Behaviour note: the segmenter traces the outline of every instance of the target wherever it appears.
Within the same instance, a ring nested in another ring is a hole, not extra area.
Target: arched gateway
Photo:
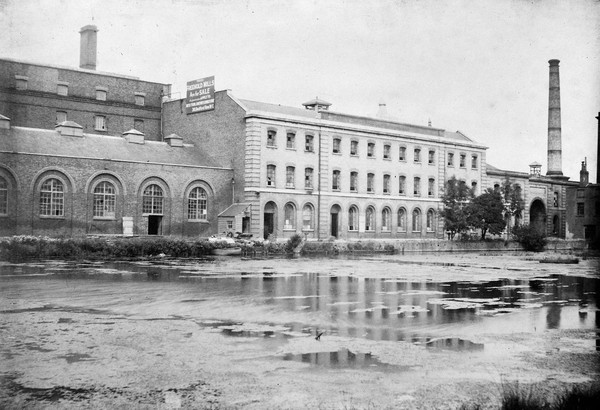
[[[530,210],[530,226],[533,227],[541,233],[546,234],[546,207],[541,199],[536,199],[531,203]]]

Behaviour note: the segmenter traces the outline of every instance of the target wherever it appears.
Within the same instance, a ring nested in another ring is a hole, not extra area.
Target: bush
[[[547,243],[546,235],[536,229],[536,228],[529,225],[519,225],[521,226],[516,226],[512,229],[512,233],[516,240],[523,246],[525,250],[538,252],[543,250]]]
[[[294,234],[294,235],[290,237],[286,243],[285,250],[285,251],[289,253],[294,251],[302,242],[303,240],[301,235],[299,234]]]
[[[22,236],[17,236],[0,240],[0,259],[15,260],[25,260],[51,258],[73,259],[116,258],[130,258],[156,256],[162,254],[174,257],[199,257],[210,253],[211,249],[222,246],[205,240],[196,240],[192,241],[178,238],[119,238],[115,239],[97,238],[71,238],[61,239],[44,237]]]

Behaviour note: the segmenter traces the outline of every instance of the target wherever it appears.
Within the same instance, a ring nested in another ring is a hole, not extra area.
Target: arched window
[[[48,179],[42,184],[40,194],[40,216],[64,216],[64,188],[63,184],[60,180],[53,178]]]
[[[155,184],[151,184],[145,188],[143,193],[142,204],[142,212],[145,214],[154,214],[163,215],[163,197],[164,199],[163,191],[161,187]]]
[[[296,228],[296,209],[293,203],[288,203],[285,205],[284,212],[284,229],[287,230],[291,230]]]
[[[397,214],[397,218],[398,217],[397,223],[398,231],[406,232],[406,210],[403,208],[399,208]]]
[[[203,188],[199,187],[194,187],[190,192],[188,196],[188,220],[207,220],[207,193]]]
[[[431,209],[427,211],[426,228],[428,232],[432,232],[435,231],[434,220],[434,211]]]
[[[358,230],[359,216],[358,208],[355,206],[351,206],[349,210],[348,223],[348,230],[351,231],[356,231]]]
[[[384,231],[391,231],[391,214],[390,209],[386,207],[382,211],[382,223],[381,230]]]
[[[94,188],[93,199],[93,218],[115,218],[116,193],[115,186],[111,183],[107,181],[102,181]]]
[[[6,180],[2,177],[0,177],[0,215],[7,215],[8,213],[8,185]]]
[[[303,208],[302,217],[303,225],[302,229],[305,230],[313,230],[314,228],[314,209],[312,205],[310,204],[306,204]]]
[[[366,209],[365,220],[365,230],[368,231],[374,231],[375,229],[375,212],[374,208],[370,206]]]
[[[421,213],[420,209],[417,208],[413,210],[412,217],[412,231],[415,232],[420,232],[421,230]]]

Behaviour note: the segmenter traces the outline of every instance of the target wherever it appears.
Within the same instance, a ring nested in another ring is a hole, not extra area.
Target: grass
[[[502,383],[500,410],[593,410],[597,409],[600,402],[600,385],[575,385],[574,387],[561,391],[555,392],[554,396],[547,394],[539,385],[521,385],[518,383]],[[458,410],[478,410],[490,407],[477,403],[464,403]]]

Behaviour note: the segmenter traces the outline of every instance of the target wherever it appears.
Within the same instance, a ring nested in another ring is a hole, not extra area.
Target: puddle
[[[283,356],[283,361],[293,361],[307,363],[315,367],[333,368],[338,369],[344,368],[359,369],[365,369],[384,370],[392,368],[397,371],[399,367],[381,362],[370,353],[353,352],[347,349],[343,348],[337,351],[321,352],[316,352],[297,354],[288,353]],[[407,365],[406,369],[410,368]]]
[[[68,354],[61,356],[56,357],[58,358],[62,358],[66,360],[68,364],[72,364],[74,363],[87,361],[94,360],[90,355],[83,353],[85,354],[75,353],[68,353]]]
[[[459,338],[447,338],[437,339],[431,340],[425,343],[426,348],[431,348],[444,350],[461,351],[480,351],[484,350],[484,344],[471,342],[471,341]]]

